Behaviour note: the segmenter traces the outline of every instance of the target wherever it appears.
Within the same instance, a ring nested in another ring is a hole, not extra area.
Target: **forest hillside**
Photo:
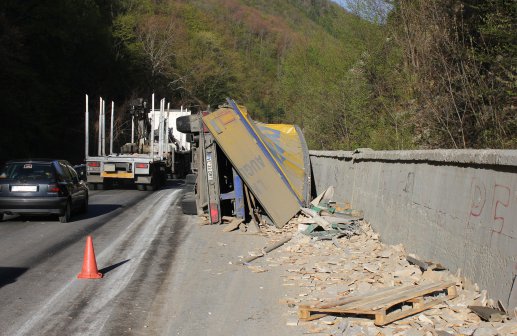
[[[130,99],[154,93],[171,101],[171,106],[185,106],[195,111],[215,108],[229,97],[246,106],[254,119],[266,122],[295,123],[301,126],[311,149],[352,149],[360,147],[379,149],[452,148],[515,148],[517,143],[516,70],[517,2],[509,0],[440,0],[348,1],[347,9],[327,0],[59,0],[21,1],[7,0],[0,3],[0,100],[1,106],[0,161],[14,157],[59,156],[78,162],[84,158],[84,94],[88,93],[94,102],[100,95],[117,104],[116,143],[120,145],[128,141],[130,127],[125,110]],[[371,15],[375,9],[385,9],[381,17]]]

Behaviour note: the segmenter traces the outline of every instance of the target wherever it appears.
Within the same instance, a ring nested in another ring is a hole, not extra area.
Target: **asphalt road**
[[[267,244],[263,237],[221,232],[221,227],[199,225],[197,217],[183,215],[180,206],[183,185],[171,183],[167,188],[153,192],[130,190],[91,191],[88,214],[73,217],[72,223],[62,223],[50,218],[13,218],[0,224],[0,335],[253,335],[297,335],[296,329],[286,326],[285,308],[277,302],[283,295],[279,270],[262,273],[252,273],[246,268],[230,262]],[[99,269],[104,275],[104,279],[94,280],[76,279],[77,274],[81,271],[86,235],[92,235]]]

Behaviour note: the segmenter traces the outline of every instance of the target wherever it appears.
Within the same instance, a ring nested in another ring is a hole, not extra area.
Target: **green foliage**
[[[390,17],[388,28],[395,44],[402,52],[403,67],[401,73],[406,73],[410,80],[407,86],[410,95],[399,103],[404,108],[404,101],[412,103],[407,109],[412,115],[412,121],[419,136],[414,138],[418,145],[428,147],[463,148],[511,148],[515,145],[517,137],[514,126],[516,122],[515,104],[516,90],[516,46],[514,40],[517,35],[516,15],[517,5],[516,1],[498,0],[481,1],[473,0],[438,0],[434,1],[418,0],[398,0]]]
[[[82,156],[84,96],[103,97],[121,104],[135,96],[149,96],[152,92],[173,100],[171,105],[184,105],[196,110],[215,108],[230,96],[247,107],[253,118],[265,122],[298,123],[303,129],[310,148],[351,150],[360,147],[379,149],[400,149],[440,147],[488,147],[511,148],[517,145],[517,115],[515,111],[516,79],[516,2],[511,0],[396,0],[387,18],[385,2],[381,0],[355,1],[357,16],[326,0],[161,0],[117,0],[108,2],[97,0],[18,1],[7,0],[0,3],[0,99],[4,120],[0,141],[4,143],[17,138],[16,146],[1,148],[0,161],[15,156],[60,156],[79,161]],[[74,138],[63,146],[62,138]]]
[[[80,134],[85,124],[76,122],[83,119],[85,93],[95,94],[102,90],[107,94],[114,96],[119,93],[112,83],[118,82],[121,75],[119,65],[114,61],[109,16],[95,0],[64,0],[59,1],[1,1],[0,6],[0,57],[2,61],[0,69],[0,103],[2,107],[2,130],[0,134],[1,151],[0,160],[16,157],[33,156],[66,156],[72,159],[80,159],[83,146]],[[63,143],[62,139],[75,139]],[[69,153],[78,153],[75,157]],[[13,146],[5,146],[10,142]]]

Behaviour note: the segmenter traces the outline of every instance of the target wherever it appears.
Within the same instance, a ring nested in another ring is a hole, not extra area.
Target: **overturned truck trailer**
[[[195,133],[195,150],[194,171],[197,171],[196,200],[198,211],[208,213],[211,224],[220,224],[222,216],[235,216],[246,221],[265,222],[281,228],[299,211],[300,207],[308,204],[311,194],[310,166],[308,150],[301,130],[296,125],[274,124],[264,124],[252,120],[243,106],[239,106],[232,100],[228,99],[228,104],[211,113],[191,117],[189,129]]]

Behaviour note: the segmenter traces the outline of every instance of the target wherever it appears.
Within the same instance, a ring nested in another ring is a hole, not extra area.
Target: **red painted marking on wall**
[[[510,201],[510,188],[507,186],[495,184],[494,188],[493,199],[493,216],[494,222],[500,222],[500,228],[493,230],[498,233],[502,232],[504,225],[505,218],[497,212],[500,210],[500,206],[503,206],[504,208],[508,208]]]
[[[486,202],[486,188],[483,182],[479,181],[477,178],[473,178],[471,185],[471,205],[470,216],[478,217],[482,214],[484,206]]]

